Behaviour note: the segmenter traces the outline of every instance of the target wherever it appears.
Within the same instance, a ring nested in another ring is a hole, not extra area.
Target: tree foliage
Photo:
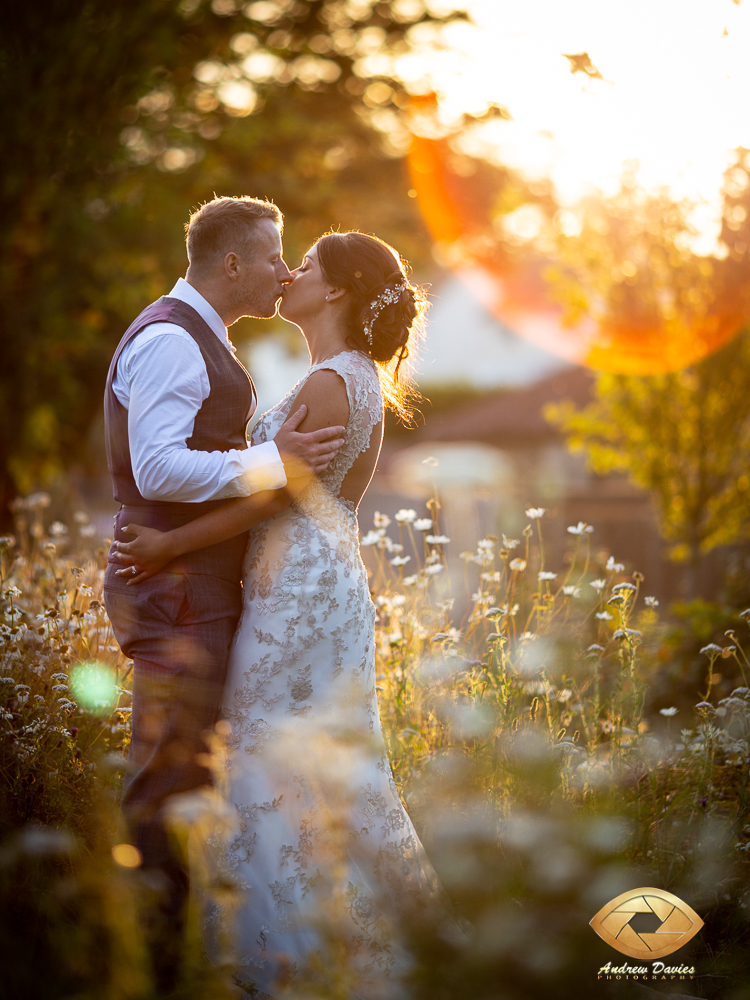
[[[0,340],[5,372],[0,394],[1,510],[15,494],[43,485],[81,456],[88,431],[99,412],[104,375],[112,349],[134,315],[185,271],[181,231],[190,208],[216,193],[245,193],[275,198],[289,219],[287,246],[293,257],[330,225],[373,229],[414,257],[425,253],[418,216],[407,194],[395,136],[395,115],[409,98],[393,75],[393,55],[409,51],[415,26],[437,24],[451,16],[449,4],[433,15],[422,0],[276,0],[242,5],[231,0],[135,0],[125,5],[103,0],[44,0],[7,11],[0,35],[0,72],[5,94],[5,161],[0,196]]]
[[[601,474],[617,471],[628,472],[634,481],[652,492],[664,537],[672,543],[672,556],[695,563],[701,553],[747,535],[750,522],[750,393],[747,386],[750,367],[750,333],[743,333],[719,352],[695,366],[676,373],[647,377],[600,374],[597,383],[595,401],[577,412],[570,403],[548,408],[548,413],[565,431],[572,448],[585,451],[592,469]]]
[[[570,446],[586,452],[591,467],[598,472],[625,471],[639,485],[651,490],[664,538],[672,543],[671,555],[695,568],[701,553],[748,536],[750,525],[750,332],[743,332],[720,350],[692,366],[689,350],[684,357],[685,368],[672,373],[647,376],[599,374],[594,402],[577,412],[570,403],[548,408],[548,416],[567,433]],[[722,225],[718,252],[708,256],[693,251],[688,206],[671,201],[666,195],[649,199],[627,185],[616,199],[593,210],[580,234],[567,238],[559,256],[564,266],[552,276],[574,320],[587,314],[616,338],[645,324],[670,337],[679,326],[678,344],[696,343],[699,354],[702,338],[714,336],[720,323],[730,332],[746,323],[750,312],[749,250],[750,242],[750,163],[747,150],[740,149],[725,176]]]

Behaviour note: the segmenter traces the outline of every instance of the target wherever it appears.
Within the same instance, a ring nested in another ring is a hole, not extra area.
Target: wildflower
[[[471,595],[471,599],[472,603],[483,604],[488,605],[492,599],[492,595],[483,593],[482,591],[478,591]]]
[[[426,541],[431,544],[435,545],[439,545],[446,544],[450,542],[450,538],[443,535],[426,535]]]
[[[512,560],[509,564],[510,570],[517,572],[523,572],[526,568],[527,564],[525,560],[516,558]]]
[[[62,684],[57,684],[52,687],[52,691],[59,692],[64,692],[69,690],[68,685],[60,683]]]
[[[573,585],[567,585],[562,587],[562,591],[565,596],[572,596],[578,598],[581,594],[580,588]]]
[[[714,712],[714,707],[708,702],[703,701],[696,704],[695,709],[704,714],[708,712]]]
[[[488,619],[498,619],[506,615],[508,610],[507,605],[503,608],[499,607],[491,607],[484,613],[484,617]]]
[[[538,581],[548,581],[552,580],[556,578],[558,574],[546,571],[540,571],[538,574]]]
[[[390,561],[390,565],[396,567],[400,567],[405,565],[412,560],[410,556],[403,557],[397,556]]]
[[[601,731],[604,733],[610,733],[614,731],[614,724],[609,720],[603,720],[600,724]]]
[[[26,497],[23,502],[23,506],[27,509],[34,510],[38,510],[46,508],[50,506],[51,499],[48,493],[42,492],[37,492]]]
[[[437,563],[425,567],[425,573],[429,575],[437,575],[443,571],[443,567],[441,563]]]
[[[15,539],[11,536],[0,536],[0,548],[4,548],[11,547],[15,545]]]
[[[613,592],[620,592],[624,591],[629,592],[634,592],[638,589],[633,584],[629,583],[621,583],[613,586]]]
[[[613,615],[606,611],[596,612],[595,617],[600,620],[608,621],[613,619]]]
[[[606,585],[606,581],[602,579],[597,579],[590,582],[590,586],[595,590],[600,591],[604,589]]]
[[[613,557],[611,555],[608,560],[606,565],[606,569],[610,572],[618,573],[624,571],[624,564],[618,563],[615,562]]]
[[[14,684],[16,683],[14,678],[6,676],[2,676],[0,679],[0,683],[5,684]]]
[[[504,548],[511,550],[518,546],[520,540],[514,539],[510,539],[505,536],[505,534],[502,534],[502,543]]]
[[[530,632],[525,632],[520,635],[519,642],[530,641],[535,641],[537,638],[537,634]]]
[[[381,541],[384,536],[383,531],[373,531],[371,530],[363,537],[360,544],[363,546],[368,546],[375,545]]]
[[[594,643],[589,646],[587,650],[588,653],[595,652],[604,652],[604,647],[598,644]]]
[[[431,529],[433,524],[432,519],[428,518],[418,518],[414,523],[414,529],[418,531],[427,531]]]
[[[561,689],[557,694],[557,700],[563,703],[569,701],[572,696],[572,692],[568,689]]]
[[[537,508],[532,507],[525,511],[526,516],[532,520],[539,519],[543,516],[547,509],[541,507]]]
[[[79,589],[82,596],[92,597],[94,593],[93,589],[89,585],[81,584]]]
[[[548,682],[544,681],[529,681],[522,686],[522,690],[526,693],[529,693],[535,695],[545,695],[550,686]]]
[[[489,538],[485,538],[478,541],[477,546],[478,550],[491,551],[494,547],[494,541]]]
[[[700,649],[700,654],[705,654],[710,657],[721,655],[723,651],[722,647],[721,647],[714,643],[711,643]]]
[[[22,591],[16,586],[10,586],[5,590],[4,595],[5,597],[10,599],[15,598],[22,596]]]
[[[501,572],[485,572],[481,574],[481,580],[485,582],[492,583],[499,583],[501,579]]]
[[[659,606],[659,602],[657,598],[652,596],[646,596],[644,599],[644,603],[649,607],[655,608]]]
[[[59,521],[55,521],[50,526],[48,530],[51,537],[62,537],[68,533],[68,529],[66,525]]]
[[[466,562],[471,562],[478,561],[475,556],[472,552],[467,550],[459,554],[459,558]]]
[[[73,514],[73,519],[75,523],[81,525],[86,524],[90,521],[89,516],[86,512],[82,511],[78,511]]]
[[[51,676],[50,680],[61,681],[65,681],[68,679],[68,675],[64,673],[56,673]]]
[[[661,715],[667,717],[671,717],[677,714],[678,710],[676,707],[670,707],[664,708],[659,710]]]
[[[404,585],[410,587],[417,583],[418,579],[418,573],[404,578],[403,581]]]
[[[416,518],[416,511],[412,509],[401,508],[394,516],[397,523],[412,523]]]
[[[455,643],[461,638],[461,631],[455,628],[449,628],[446,632],[438,633],[432,637],[432,641],[447,641]]]
[[[585,534],[589,534],[593,532],[593,527],[579,520],[578,525],[566,527],[568,532],[573,535],[581,536]]]
[[[432,549],[428,555],[425,560],[426,565],[433,565],[441,562],[441,556],[440,552],[436,549]]]
[[[57,546],[53,542],[49,541],[44,543],[41,547],[44,552],[51,556],[56,552]]]
[[[68,592],[60,592],[56,595],[58,602],[65,603],[69,598]]]
[[[92,524],[88,524],[84,525],[81,525],[79,529],[79,534],[84,538],[89,538],[93,537],[96,533],[96,527]]]
[[[396,608],[404,606],[406,602],[406,598],[405,595],[399,594],[395,594],[391,596],[390,601],[393,608]]]

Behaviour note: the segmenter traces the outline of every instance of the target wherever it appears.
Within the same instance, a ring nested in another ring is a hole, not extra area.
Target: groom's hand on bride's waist
[[[344,442],[345,427],[341,426],[330,426],[302,434],[297,429],[307,415],[307,407],[302,404],[281,427],[274,439],[285,467],[288,479],[293,480],[303,479],[311,474],[318,474],[324,471],[335,457]]]

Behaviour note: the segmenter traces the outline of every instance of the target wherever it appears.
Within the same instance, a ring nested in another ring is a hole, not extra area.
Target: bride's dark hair
[[[346,316],[349,328],[347,342],[353,348],[368,354],[376,362],[385,404],[407,423],[413,421],[414,405],[420,398],[408,375],[404,378],[401,367],[422,331],[422,322],[428,303],[423,290],[409,283],[409,266],[391,246],[374,236],[355,231],[342,233],[332,232],[324,235],[316,243],[319,264],[324,277],[332,286],[347,290],[348,310]]]

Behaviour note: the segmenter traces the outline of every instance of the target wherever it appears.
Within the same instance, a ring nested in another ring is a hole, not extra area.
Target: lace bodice
[[[338,496],[343,481],[356,460],[369,446],[373,428],[382,420],[383,404],[378,375],[373,361],[365,354],[359,351],[345,351],[311,367],[307,373],[278,404],[263,414],[252,432],[252,443],[257,444],[272,440],[289,415],[296,395],[309,376],[318,370],[329,369],[338,373],[345,382],[350,411],[345,433],[345,442],[335,459],[319,477],[320,481],[333,495]]]

